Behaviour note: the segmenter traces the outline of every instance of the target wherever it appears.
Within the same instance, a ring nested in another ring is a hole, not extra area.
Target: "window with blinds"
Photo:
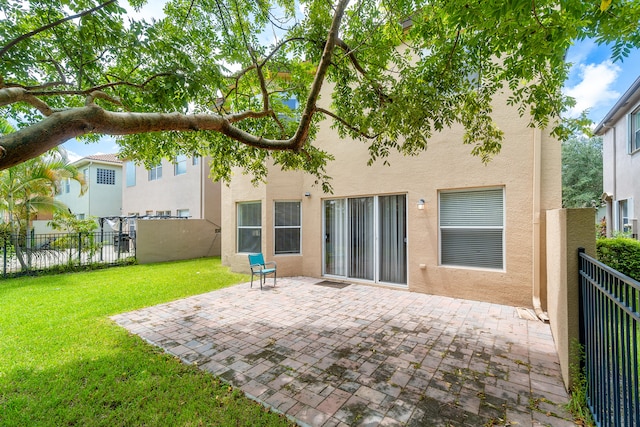
[[[274,209],[274,254],[297,254],[301,253],[301,205],[299,201],[276,201]]]
[[[504,269],[504,190],[500,188],[460,191],[441,192],[439,205],[440,255],[442,265],[459,266],[479,268]]]
[[[237,203],[237,252],[242,253],[257,253],[261,252],[261,202],[255,202]]]

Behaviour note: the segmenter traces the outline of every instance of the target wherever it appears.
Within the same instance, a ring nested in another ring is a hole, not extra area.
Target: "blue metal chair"
[[[275,288],[276,282],[276,270],[277,266],[275,261],[265,262],[265,261],[262,253],[257,253],[255,254],[249,254],[248,257],[250,265],[251,271],[251,288],[253,284],[253,279],[254,275],[258,276],[260,280],[260,288],[262,289],[263,283],[266,283],[266,276],[272,273],[273,277],[273,284]],[[267,265],[274,265],[270,268],[267,268]]]

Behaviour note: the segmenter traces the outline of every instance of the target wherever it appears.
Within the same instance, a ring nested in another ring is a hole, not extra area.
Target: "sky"
[[[599,46],[591,40],[586,40],[575,43],[569,50],[567,54],[567,61],[573,64],[567,81],[564,87],[564,93],[576,99],[576,106],[567,114],[571,117],[577,117],[583,110],[588,110],[587,116],[597,125],[604,117],[618,100],[639,76],[640,50],[634,50],[624,61],[614,63],[610,58],[610,50],[605,46]],[[69,141],[63,145],[72,161],[91,155],[117,153],[118,147],[113,137],[104,136],[99,142],[87,144],[73,140]],[[150,1],[141,11],[135,11],[129,8],[129,14],[136,19],[152,17],[159,18],[163,16],[162,9],[164,1]]]

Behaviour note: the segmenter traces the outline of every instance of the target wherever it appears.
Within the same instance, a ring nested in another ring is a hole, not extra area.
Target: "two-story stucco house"
[[[616,103],[597,126],[594,133],[603,137],[603,199],[606,203],[607,236],[611,236],[615,232],[629,232],[633,237],[638,238],[638,227],[637,212],[640,212],[640,76]]]
[[[146,169],[143,165],[137,165],[131,161],[124,160],[124,184],[122,188],[123,208],[123,216],[153,216],[186,217],[196,219],[204,219],[211,223],[214,229],[220,229],[221,220],[220,191],[221,186],[219,182],[212,182],[209,176],[208,158],[178,156],[172,161],[164,160],[150,169]],[[220,240],[217,239],[214,254],[220,254]]]
[[[85,157],[72,163],[83,176],[87,184],[87,189],[84,195],[80,196],[80,185],[77,181],[66,179],[62,181],[56,199],[62,202],[79,218],[115,216],[121,215],[122,201],[122,161],[114,154],[97,154]]]
[[[256,187],[243,174],[236,174],[229,186],[222,187],[223,263],[238,271],[248,271],[247,253],[263,252],[266,259],[277,261],[278,276],[302,275],[335,280],[398,287],[412,291],[537,308],[544,304],[546,285],[545,245],[545,210],[561,208],[561,144],[545,132],[528,126],[528,117],[519,117],[515,108],[506,106],[506,98],[496,101],[496,121],[505,134],[502,152],[486,165],[470,154],[470,147],[462,144],[463,129],[455,127],[434,135],[426,151],[415,157],[391,155],[389,167],[378,163],[367,167],[368,153],[366,144],[340,139],[328,120],[323,123],[315,143],[335,156],[326,171],[332,178],[333,194],[326,194],[313,184],[314,178],[299,172],[283,172],[272,166],[267,184]]]

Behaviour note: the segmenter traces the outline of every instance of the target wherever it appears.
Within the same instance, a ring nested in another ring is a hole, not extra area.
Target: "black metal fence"
[[[580,288],[580,339],[585,351],[585,368],[587,383],[587,400],[597,426],[640,426],[640,300],[640,283],[616,271],[585,254],[582,248],[579,253]]]
[[[135,237],[121,232],[110,232],[100,231],[92,233],[42,234],[26,236],[0,235],[0,254],[2,273],[2,277],[14,276],[54,269],[59,269],[96,264],[116,265],[131,257],[135,257]]]

